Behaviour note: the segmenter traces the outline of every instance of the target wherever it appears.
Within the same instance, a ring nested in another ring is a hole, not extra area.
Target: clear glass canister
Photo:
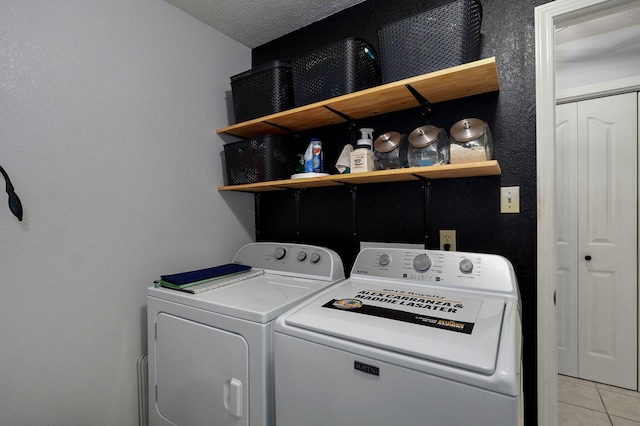
[[[406,160],[402,158],[402,135],[397,132],[388,132],[379,136],[374,143],[375,154],[374,155],[374,160],[375,168],[378,170],[394,169],[404,167]],[[406,152],[404,156],[406,158]]]
[[[436,164],[446,164],[449,160],[449,142],[445,130],[432,125],[427,125],[415,129],[409,136],[409,146],[407,156],[409,167],[424,166],[430,166]]]
[[[493,152],[493,142],[491,132],[486,122],[476,118],[467,118],[459,121],[452,126],[450,132],[450,164],[456,164],[491,160]]]

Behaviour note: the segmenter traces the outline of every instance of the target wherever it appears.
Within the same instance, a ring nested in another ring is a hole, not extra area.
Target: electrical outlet
[[[456,230],[440,230],[440,249],[446,251],[456,251]]]
[[[500,213],[520,213],[520,205],[519,186],[514,186],[510,187],[500,187]]]

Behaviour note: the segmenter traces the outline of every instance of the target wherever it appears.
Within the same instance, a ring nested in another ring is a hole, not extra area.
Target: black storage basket
[[[280,135],[269,135],[261,137],[249,139],[231,143],[224,145],[224,151],[228,185],[251,183],[283,179],[288,179],[295,172],[296,160],[295,144],[292,137]]]
[[[378,29],[382,82],[387,83],[455,66],[477,60],[480,53],[482,6],[478,0],[457,0],[392,23]]]
[[[234,113],[236,123],[280,112],[294,107],[292,78],[291,63],[284,61],[271,61],[260,66],[231,77],[231,83]]]
[[[305,105],[372,87],[378,83],[377,60],[373,47],[365,41],[357,38],[348,38],[325,46],[302,56],[292,61],[294,96],[296,106]]]

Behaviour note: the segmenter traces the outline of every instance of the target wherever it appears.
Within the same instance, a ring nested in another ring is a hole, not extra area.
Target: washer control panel
[[[487,254],[414,249],[380,248],[368,248],[362,250],[356,259],[351,272],[351,277],[368,277],[395,280],[416,283],[435,284],[450,287],[485,289],[492,289],[498,291],[512,291],[510,280],[515,277],[512,266],[508,260],[501,256]]]
[[[312,278],[325,278],[333,280],[344,278],[344,267],[341,259],[335,251],[322,247],[310,245],[287,243],[277,243],[266,242],[247,244],[241,248],[234,257],[233,262],[247,265],[270,272],[282,272],[292,275],[297,275]]]

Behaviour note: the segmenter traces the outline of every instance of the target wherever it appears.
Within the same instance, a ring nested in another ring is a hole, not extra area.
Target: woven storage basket
[[[304,105],[365,89],[376,85],[378,81],[376,56],[372,46],[364,40],[353,38],[348,38],[325,46],[302,56],[292,61],[294,97],[296,106]]]
[[[261,137],[249,139],[231,143],[224,145],[224,151],[228,185],[252,183],[289,178],[295,171],[296,161],[295,144],[291,136],[269,135]]]
[[[280,112],[294,107],[291,63],[284,61],[271,61],[260,66],[231,77],[231,83],[234,113],[236,123]]]
[[[481,3],[477,0],[457,0],[389,24],[378,29],[382,82],[387,83],[477,60],[480,52],[482,9]]]

